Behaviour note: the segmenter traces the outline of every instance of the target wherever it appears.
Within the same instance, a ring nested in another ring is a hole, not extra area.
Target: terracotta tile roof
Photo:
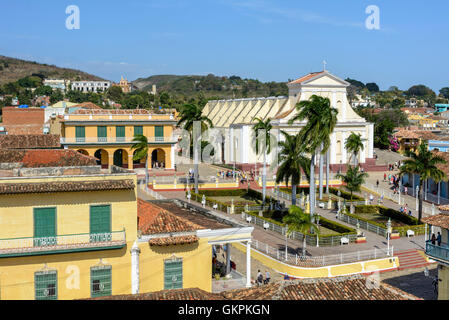
[[[400,129],[398,132],[394,133],[394,136],[400,138],[416,139],[431,140],[438,140],[438,136],[433,133],[429,131],[422,131],[410,130]]]
[[[38,183],[0,183],[0,194],[13,194],[36,193],[65,192],[78,192],[112,190],[119,190],[134,189],[134,184],[133,180],[99,180],[97,181],[86,181],[82,182],[78,181],[56,182]]]
[[[295,80],[290,82],[290,84],[299,84],[307,81],[315,77],[325,73],[326,72],[322,71],[320,72],[314,72],[304,76]]]
[[[148,235],[172,233],[183,232],[192,232],[200,229],[204,229],[203,227],[181,217],[179,217],[151,203],[138,199],[138,211],[139,229],[143,234]]]
[[[420,300],[420,299],[401,290],[380,282],[378,287],[368,287],[366,278],[360,275],[332,278],[318,279],[309,279],[289,281],[277,283],[246,289],[233,290],[216,294],[208,293],[198,289],[165,290],[152,293],[148,293],[133,295],[124,295],[103,297],[95,299],[114,300],[219,300]]]
[[[154,238],[149,240],[149,244],[155,246],[165,246],[174,245],[189,244],[198,242],[199,238],[195,235],[189,235],[187,236],[178,236],[162,237]]]
[[[192,288],[188,289],[165,290],[156,292],[146,293],[131,295],[120,295],[110,296],[88,299],[89,300],[223,300],[223,297],[219,295],[207,292],[197,288]]]
[[[97,165],[97,159],[89,156],[84,155],[74,150],[68,149],[44,149],[20,150],[0,149],[0,163],[23,163],[23,167],[33,168],[42,167],[56,167],[79,166],[90,166]]]
[[[423,222],[431,225],[434,226],[443,227],[441,228],[449,229],[449,215],[443,214],[437,214],[439,215],[429,216],[422,219]],[[448,206],[444,206],[438,208],[442,211],[448,211]]]
[[[85,102],[80,104],[72,106],[71,108],[78,108],[89,109],[93,109],[104,110],[101,107],[91,102]]]
[[[445,173],[448,178],[449,176],[449,153],[445,152],[436,151],[432,151],[433,154],[442,158],[447,162],[443,164],[437,164],[437,168],[441,170]]]
[[[406,108],[401,108],[401,112],[402,111],[408,114],[419,114],[432,113],[435,111],[434,109],[422,107],[423,108],[416,108],[404,107]]]
[[[42,134],[28,135],[9,135],[0,135],[0,149],[31,149],[38,148],[36,149],[49,148],[60,148],[60,135],[46,135]]]

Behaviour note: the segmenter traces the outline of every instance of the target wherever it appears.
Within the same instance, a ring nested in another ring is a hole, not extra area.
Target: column
[[[111,150],[113,151],[108,151],[108,165],[110,168],[113,164],[114,166],[114,151],[116,150]]]
[[[330,164],[337,164],[336,156],[337,152],[336,147],[336,135],[335,130],[331,135],[330,140],[331,138],[330,155]]]
[[[231,265],[230,261],[231,261],[230,249],[230,245],[228,242],[226,245],[226,275],[229,275],[231,272]]]
[[[346,140],[347,136],[347,134],[346,132],[342,132],[341,149],[342,147],[341,153],[342,151],[342,164],[346,164],[347,162],[347,151],[345,147]]]
[[[139,292],[140,279],[139,266],[139,258],[140,250],[137,244],[137,241],[135,241],[133,246],[131,250],[131,257],[132,261],[131,265],[131,269],[132,275],[131,273],[132,287],[132,294],[138,294]]]
[[[368,140],[364,140],[366,141],[363,141],[364,149],[359,152],[359,163],[361,164],[366,162],[366,158],[367,144],[369,143]],[[366,139],[366,138],[365,134],[362,134],[362,139]]]
[[[128,154],[128,168],[129,170],[133,170],[133,155]],[[129,151],[132,152],[132,151],[133,150]]]
[[[175,169],[174,164],[175,166],[175,145],[171,145],[170,154],[170,169]]]
[[[246,287],[251,287],[251,241],[247,241],[246,248],[246,281]]]

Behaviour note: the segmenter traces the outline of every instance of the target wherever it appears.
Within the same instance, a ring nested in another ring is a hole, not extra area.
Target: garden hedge
[[[338,196],[338,191],[340,190],[340,197],[344,199],[349,200],[351,199],[351,197],[350,193],[344,190],[336,188],[330,186],[329,191],[329,192],[334,195]],[[297,195],[300,195],[303,191],[305,195],[309,195],[309,188],[298,188],[297,191]],[[361,201],[365,200],[364,198],[357,195],[353,194],[352,199],[353,201]],[[280,188],[281,191],[285,191],[291,194],[291,188],[283,187]],[[319,190],[317,187],[317,192],[318,194]]]

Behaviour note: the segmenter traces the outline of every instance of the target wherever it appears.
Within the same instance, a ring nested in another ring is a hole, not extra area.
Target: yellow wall
[[[441,281],[439,281],[438,286],[438,300],[449,300],[449,269],[446,265],[439,264],[438,269],[438,276]]]
[[[140,292],[151,292],[164,290],[164,260],[169,259],[174,257],[178,258],[182,258],[183,272],[183,288],[199,288],[206,291],[211,292],[212,286],[212,246],[208,244],[208,239],[200,239],[198,243],[185,245],[157,246],[151,246],[147,243],[140,243],[139,248],[141,249],[140,258]]]
[[[58,273],[58,299],[67,299],[86,298],[90,297],[90,267],[98,265],[102,257],[103,263],[112,265],[112,294],[131,294],[131,262],[130,249],[137,236],[137,212],[136,189],[132,190],[101,191],[93,192],[75,192],[7,195],[0,195],[0,239],[8,239],[22,237],[33,237],[33,207],[56,207],[57,235],[64,235],[84,233],[90,233],[89,210],[90,205],[99,204],[111,204],[111,232],[126,230],[126,247],[119,249],[32,256],[0,258],[0,299],[34,299],[34,273],[41,270],[46,263],[48,268],[56,269]],[[124,179],[132,179],[136,185],[136,176],[129,174],[117,175],[111,175],[86,177],[68,177],[3,179],[0,183],[22,182],[79,181],[109,179],[107,180]],[[69,272],[71,268],[78,269],[80,274],[80,288],[76,289],[66,283],[66,279],[74,279]]]

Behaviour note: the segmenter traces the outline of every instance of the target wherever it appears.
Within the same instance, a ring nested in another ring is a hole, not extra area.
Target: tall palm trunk
[[[296,193],[297,188],[296,184],[293,183],[292,186],[292,200],[291,198],[292,205],[296,205],[296,195],[297,191]]]
[[[329,183],[330,179],[329,178],[330,166],[329,161],[330,163],[330,152],[328,148],[326,155],[326,193],[329,197],[330,190],[329,189]]]
[[[302,252],[303,256],[306,256],[306,236],[304,233],[303,238],[303,247]]]
[[[148,172],[149,166],[149,158],[147,154],[145,165],[145,190],[148,190],[149,178],[149,170]]]
[[[420,179],[420,186],[418,194],[418,203],[419,201],[418,210],[418,224],[421,224],[422,213],[423,209],[423,193],[424,181]]]
[[[315,153],[313,153],[311,157],[310,174],[309,192],[310,198],[310,214],[313,219],[314,209],[315,209],[314,202],[314,197],[316,192],[315,187],[315,164],[314,166],[315,158]]]
[[[355,152],[353,153],[354,159],[354,166],[357,166],[357,153]]]
[[[199,192],[198,182],[199,174],[198,155],[198,151],[196,147],[194,147],[194,175],[195,193],[198,194]]]
[[[266,196],[266,151],[264,151],[263,156],[263,175],[262,179],[263,185],[263,204],[265,204]]]
[[[322,200],[323,196],[323,171],[324,161],[323,154],[321,153],[323,149],[323,145],[321,145],[319,157],[320,157],[319,168],[319,200]]]

